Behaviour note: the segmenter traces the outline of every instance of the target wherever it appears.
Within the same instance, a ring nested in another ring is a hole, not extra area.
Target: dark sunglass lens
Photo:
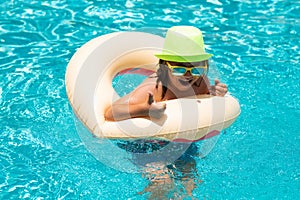
[[[181,76],[185,74],[186,70],[184,68],[174,67],[172,70],[172,74],[176,76]]]
[[[204,68],[194,68],[191,70],[192,74],[192,75],[197,76],[201,76],[204,72],[205,71]]]

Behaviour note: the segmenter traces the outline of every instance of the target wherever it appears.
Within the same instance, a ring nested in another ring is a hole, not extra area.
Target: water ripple
[[[232,134],[223,135],[222,144],[207,161],[196,163],[202,165],[201,171],[209,187],[200,187],[195,193],[220,200],[219,193],[226,194],[232,199],[251,197],[248,186],[252,185],[251,192],[262,191],[260,186],[268,187],[275,174],[286,188],[294,188],[294,184],[288,184],[284,181],[295,181],[300,174],[295,151],[300,139],[294,134],[298,127],[296,122],[300,115],[299,95],[300,81],[299,49],[300,25],[299,17],[300,5],[298,1],[285,1],[281,0],[267,1],[250,0],[242,1],[216,0],[203,1],[193,0],[182,1],[176,0],[145,1],[141,0],[109,1],[80,0],[75,3],[71,0],[40,1],[36,0],[30,2],[22,1],[4,1],[0,6],[0,123],[0,148],[0,199],[27,198],[68,198],[72,199],[110,197],[129,199],[136,195],[136,191],[131,189],[133,184],[142,189],[146,183],[142,179],[113,171],[98,163],[84,148],[75,130],[72,112],[67,99],[65,89],[64,76],[67,64],[76,49],[94,37],[115,31],[136,30],[155,33],[163,36],[168,27],[175,25],[191,25],[199,27],[203,32],[208,52],[213,53],[219,76],[228,84],[230,90],[239,100],[243,111],[237,123],[228,131]],[[209,188],[225,188],[218,193],[211,192]],[[266,167],[266,160],[275,165]],[[262,175],[264,179],[254,180]],[[237,191],[234,195],[229,191]],[[247,176],[243,171],[249,171]],[[231,164],[238,163],[236,167]]]

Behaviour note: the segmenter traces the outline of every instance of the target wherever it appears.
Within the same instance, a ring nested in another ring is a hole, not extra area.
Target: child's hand
[[[228,88],[227,90],[227,85],[222,83],[217,79],[215,81],[215,87],[214,85],[215,89],[215,95],[218,96],[225,96],[226,92],[227,94]]]
[[[150,92],[148,92],[149,97],[148,98],[148,103],[150,107],[149,108],[149,116],[155,118],[159,119],[160,118],[162,117],[166,108],[166,103],[160,102],[156,103],[153,98],[153,94]]]

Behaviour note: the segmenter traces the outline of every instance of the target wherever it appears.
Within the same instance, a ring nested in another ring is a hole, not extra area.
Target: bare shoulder
[[[147,101],[149,96],[148,93],[156,94],[156,78],[147,78],[138,86],[131,92],[128,94],[122,97],[115,102],[115,104],[138,104]]]
[[[152,89],[154,85],[154,89],[156,85],[156,78],[146,78],[138,87],[133,90],[136,91],[141,91],[149,89],[152,90]]]
[[[130,103],[132,103],[134,104],[143,102],[147,100],[149,95],[148,96],[149,92],[153,94],[157,93],[156,92],[156,78],[147,78],[136,88],[132,91],[130,98]]]

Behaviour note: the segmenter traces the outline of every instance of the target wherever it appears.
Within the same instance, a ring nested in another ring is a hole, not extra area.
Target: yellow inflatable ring
[[[222,130],[230,126],[240,114],[240,107],[238,101],[233,97],[229,95],[222,97],[210,96],[206,95],[195,98],[183,98],[166,101],[167,107],[164,115],[160,120],[141,118],[134,118],[116,122],[106,121],[104,117],[105,111],[109,105],[119,97],[112,86],[112,80],[117,73],[124,70],[132,68],[137,68],[155,71],[158,61],[154,54],[161,51],[164,40],[162,37],[152,34],[140,32],[119,32],[104,35],[91,40],[78,49],[71,59],[68,65],[66,75],[66,85],[67,95],[74,112],[80,120],[89,130],[93,134],[98,137],[112,139],[159,139],[178,142],[186,142],[197,141],[217,134]]]

